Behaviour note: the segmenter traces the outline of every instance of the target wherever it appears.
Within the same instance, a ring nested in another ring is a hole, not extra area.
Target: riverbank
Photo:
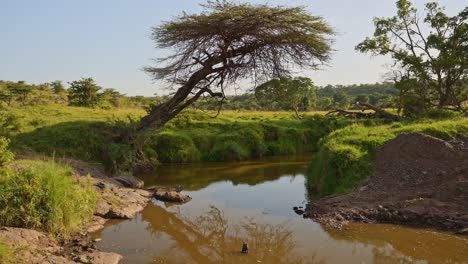
[[[351,192],[346,194],[328,196],[312,202],[307,206],[306,212],[307,216],[318,222],[330,227],[342,228],[349,222],[382,223],[400,224],[421,227],[427,227],[460,233],[465,233],[468,226],[468,138],[464,137],[459,139],[446,141],[426,135],[414,133],[401,135],[389,141],[376,152],[373,175],[365,182]]]
[[[137,181],[131,184],[127,181],[119,181],[119,177],[115,178],[108,178],[102,170],[85,162],[71,159],[67,159],[59,161],[74,168],[75,172],[73,178],[79,181],[91,181],[99,197],[93,217],[85,230],[68,238],[55,237],[50,234],[40,231],[30,229],[6,227],[0,227],[0,241],[8,247],[10,252],[14,253],[15,259],[13,263],[78,263],[111,264],[118,263],[123,258],[119,254],[108,252],[103,252],[95,248],[95,242],[89,235],[90,233],[103,228],[105,223],[111,219],[131,219],[144,208],[151,198],[152,193],[148,191],[140,189],[130,188],[132,184],[141,185]],[[19,156],[19,158],[26,158],[26,156]],[[38,157],[27,156],[33,158],[38,159]],[[130,177],[124,176],[124,180]],[[125,185],[121,182],[127,182]]]
[[[222,111],[218,118],[213,118],[214,112],[206,112],[190,109],[184,111],[159,130],[149,134],[143,148],[144,159],[134,157],[134,152],[128,141],[128,135],[133,134],[136,123],[145,113],[142,109],[114,109],[108,110],[56,105],[14,107],[0,114],[0,123],[4,128],[0,129],[0,134],[11,139],[11,148],[16,152],[31,152],[83,160],[102,164],[108,173],[117,174],[121,171],[150,168],[159,163],[182,163],[204,161],[241,161],[267,156],[290,155],[311,152],[319,139],[333,130],[348,125],[351,121],[323,117],[324,112],[311,112],[306,114],[304,119],[298,121],[293,112]]]

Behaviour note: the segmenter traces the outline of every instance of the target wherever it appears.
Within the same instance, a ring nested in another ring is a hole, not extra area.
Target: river
[[[141,175],[147,187],[153,185],[182,186],[185,193],[194,198],[189,203],[178,205],[154,201],[147,206],[135,219],[109,222],[104,229],[92,235],[102,238],[97,244],[98,249],[120,253],[124,257],[123,263],[305,263],[468,263],[468,238],[424,229],[417,229],[391,225],[352,224],[345,231],[325,230],[318,224],[295,213],[293,207],[305,206],[307,199],[304,175],[310,156],[265,158],[261,160],[236,163],[209,163],[164,165],[159,167],[155,173],[148,175]],[[249,254],[240,253],[244,241],[249,245]]]

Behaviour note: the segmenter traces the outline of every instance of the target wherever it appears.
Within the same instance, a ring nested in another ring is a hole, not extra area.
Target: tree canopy
[[[300,118],[299,111],[306,111],[311,109],[315,104],[316,97],[314,84],[309,78],[301,77],[297,77],[295,78],[285,78],[273,79],[258,86],[255,90],[255,95],[260,104],[265,105],[271,105],[275,103],[281,106],[281,108],[295,111],[297,117]]]
[[[152,37],[158,48],[171,49],[172,55],[156,60],[161,66],[147,67],[146,71],[156,79],[162,79],[179,86],[170,100],[156,108],[147,116],[142,119],[139,129],[155,128],[161,126],[203,95],[225,98],[225,88],[241,79],[249,78],[258,82],[288,76],[292,67],[306,67],[314,69],[330,59],[333,30],[321,17],[311,15],[303,7],[288,7],[246,4],[241,4],[225,1],[210,1],[203,5],[204,11],[199,14],[183,14],[152,29]]]
[[[375,29],[374,36],[366,39],[355,48],[359,51],[371,53],[373,55],[390,55],[399,69],[394,72],[398,88],[402,91],[401,96],[417,99],[427,107],[434,106],[441,108],[449,107],[465,113],[468,99],[468,7],[454,16],[448,16],[443,8],[436,2],[426,3],[426,13],[423,18],[409,0],[397,0],[397,15],[389,18],[374,18]],[[425,27],[429,28],[429,32],[425,32]]]
[[[91,107],[97,106],[99,102],[99,95],[98,93],[102,88],[96,84],[92,78],[83,78],[80,80],[74,81],[70,83],[69,93],[68,96],[70,105],[78,106]]]

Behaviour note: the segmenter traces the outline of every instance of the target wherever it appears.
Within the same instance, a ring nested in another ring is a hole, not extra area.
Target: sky
[[[201,12],[201,0],[77,0],[73,1],[61,0],[0,0],[0,79],[16,81],[23,80],[29,83],[42,83],[58,80],[67,82],[90,76],[102,87],[115,89],[129,95],[148,95],[168,93],[163,84],[155,82],[141,68],[154,65],[152,59],[164,55],[163,51],[156,49],[150,38],[151,28],[180,14],[184,11],[190,13]],[[372,17],[392,16],[396,13],[395,0],[271,0],[267,1],[253,0],[238,0],[244,2],[289,6],[303,6],[313,14],[322,16],[338,33],[335,39],[334,50],[330,64],[317,71],[304,71],[299,73],[310,78],[318,85],[370,83],[384,81],[390,60],[388,58],[374,57],[356,52],[353,48],[367,36],[371,36],[373,32]],[[446,7],[449,14],[454,15],[468,5],[468,0],[439,0],[440,4]],[[425,0],[413,0],[416,6],[422,11]],[[247,82],[242,86],[250,86]]]

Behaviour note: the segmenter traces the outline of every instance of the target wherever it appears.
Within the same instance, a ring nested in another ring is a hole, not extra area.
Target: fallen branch
[[[394,121],[403,121],[403,119],[401,116],[393,114],[379,107],[366,103],[360,102],[356,102],[356,104],[357,106],[362,108],[362,111],[368,110],[372,110],[375,111],[376,118],[382,118]]]
[[[356,101],[356,105],[361,108],[361,112],[353,111],[348,111],[340,109],[336,109],[331,111],[326,114],[326,116],[334,115],[336,116],[357,119],[364,119],[377,118],[381,118],[393,121],[402,121],[403,119],[402,117],[391,113],[385,110],[373,105],[367,103],[357,102]],[[371,113],[363,111],[370,110],[375,111]]]

